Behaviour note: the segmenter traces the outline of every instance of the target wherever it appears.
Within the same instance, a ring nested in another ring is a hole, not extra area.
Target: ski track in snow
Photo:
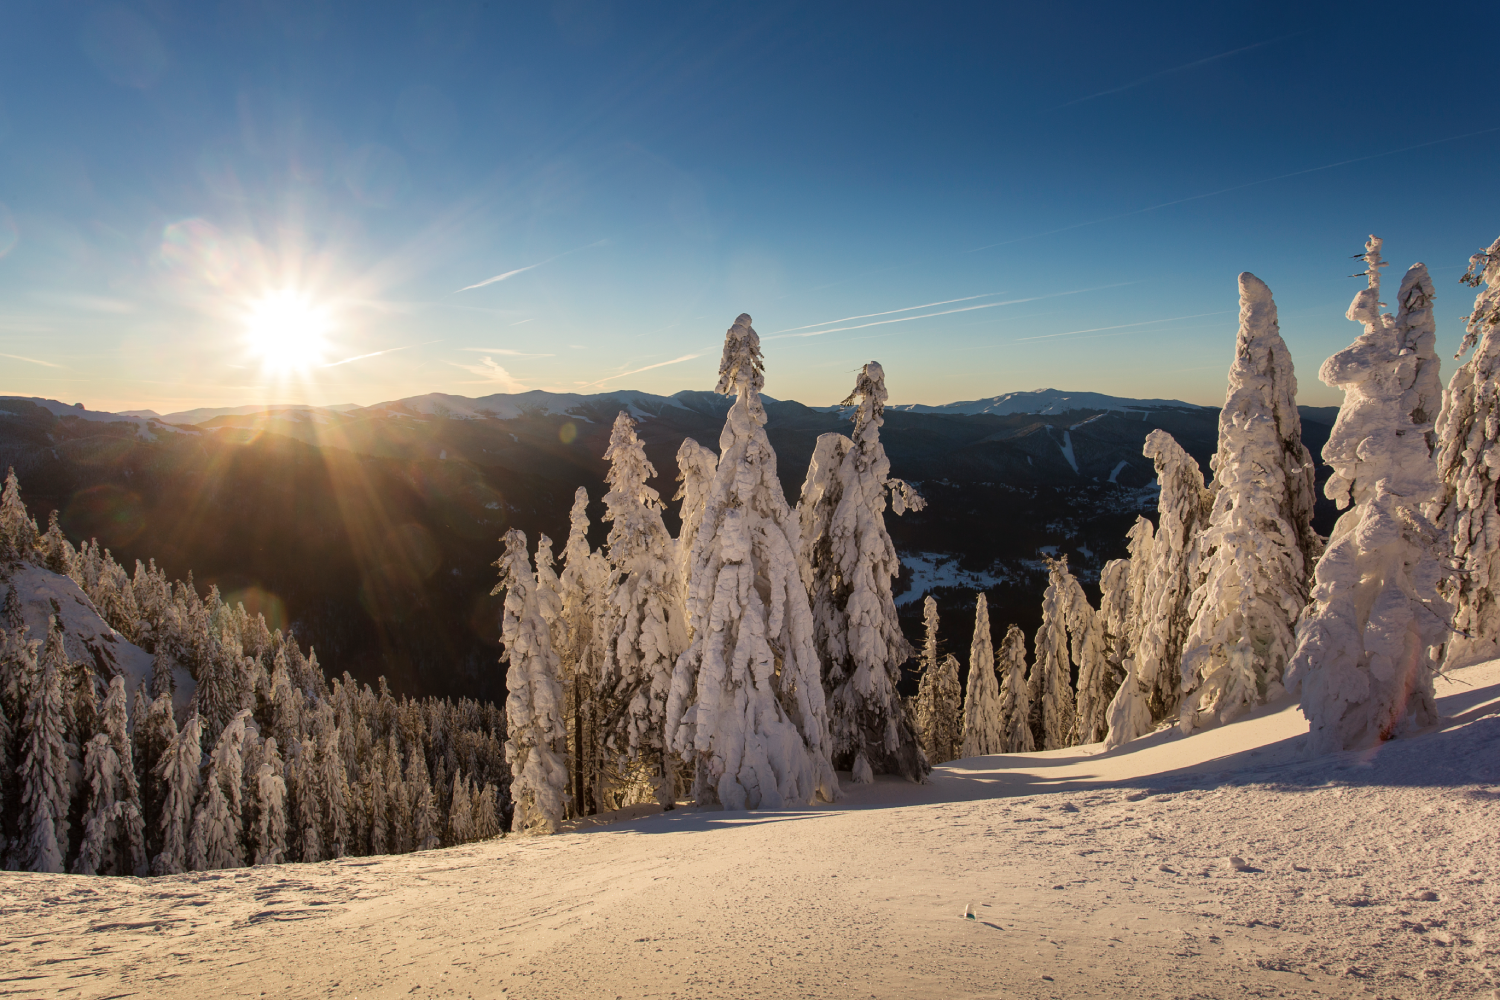
[[[1266,707],[1229,726],[1181,738],[1163,730],[1104,755],[1097,747],[950,762],[924,787],[889,779],[851,790],[840,805],[766,814],[676,810],[539,839],[505,839],[418,854],[204,873],[145,880],[3,873],[0,888],[0,996],[141,997],[927,997],[1489,997],[1500,983],[1500,838],[1500,660],[1438,682],[1444,722],[1426,735],[1309,761],[1299,750],[1307,724],[1288,702]]]

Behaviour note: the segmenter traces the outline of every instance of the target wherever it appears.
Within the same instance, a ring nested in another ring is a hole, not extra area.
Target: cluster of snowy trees
[[[496,593],[504,593],[503,637],[508,665],[508,747],[517,831],[552,832],[566,818],[653,800],[669,808],[681,797],[729,808],[773,808],[839,798],[838,769],[862,783],[883,772],[922,782],[931,770],[897,685],[911,650],[900,630],[891,588],[900,566],[883,520],[888,504],[897,515],[925,504],[909,485],[893,477],[879,436],[887,394],[881,365],[864,365],[845,404],[852,410],[853,433],[820,436],[796,508],[783,497],[760,395],[764,377],[759,337],[743,314],[726,335],[717,391],[733,397],[717,454],[688,438],[678,452],[682,528],[674,539],[663,525],[661,497],[646,484],[655,474],[628,413],[618,415],[605,456],[610,464],[604,501],[611,530],[601,551],[589,548],[586,491],[578,490],[560,574],[554,568],[551,540],[541,536],[530,559],[522,532],[507,533]]]
[[[1323,455],[1333,472],[1324,492],[1344,511],[1327,540],[1313,530],[1314,466],[1301,438],[1293,364],[1280,332],[1270,288],[1250,273],[1240,274],[1240,327],[1208,485],[1195,461],[1165,431],[1153,431],[1144,444],[1161,488],[1156,525],[1141,517],[1128,534],[1128,557],[1108,563],[1101,574],[1101,608],[1093,610],[1063,560],[1049,561],[1049,583],[1028,676],[1020,634],[1012,626],[996,664],[983,595],[979,604],[967,689],[960,713],[956,662],[936,661],[936,611],[929,599],[924,674],[914,713],[930,761],[1102,741],[1111,748],[1168,723],[1186,733],[1226,722],[1285,693],[1297,694],[1309,723],[1311,752],[1365,747],[1436,721],[1432,681],[1440,670],[1500,656],[1500,517],[1496,492],[1500,455],[1500,240],[1471,259],[1465,281],[1480,291],[1457,356],[1476,348],[1443,393],[1435,348],[1434,289],[1425,265],[1413,264],[1399,286],[1395,316],[1381,300],[1382,241],[1371,236],[1362,255],[1367,281],[1346,314],[1365,329],[1352,345],[1324,362],[1319,378],[1346,395]],[[961,734],[948,720],[962,716]]]
[[[231,610],[213,588],[203,600],[190,581],[171,584],[157,566],[138,563],[132,577],[93,541],[75,551],[53,516],[45,533],[27,516],[13,471],[0,494],[0,584],[6,590],[0,622],[0,857],[9,869],[115,875],[147,875],[419,850],[499,835],[509,810],[504,719],[497,707],[464,700],[394,698],[381,678],[378,692],[348,676],[328,682],[312,653],[238,606]],[[69,657],[60,616],[51,616],[42,636],[27,628],[15,579],[28,564],[70,577],[114,629],[155,656],[150,677],[129,692],[123,676],[102,676],[94,663]],[[194,685],[191,696],[174,699],[177,677]]]

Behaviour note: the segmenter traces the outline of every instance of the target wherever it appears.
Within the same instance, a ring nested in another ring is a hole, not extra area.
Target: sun
[[[295,290],[284,289],[268,293],[250,306],[246,319],[246,337],[248,345],[268,369],[287,371],[303,371],[322,363],[326,336],[330,326],[328,311]]]

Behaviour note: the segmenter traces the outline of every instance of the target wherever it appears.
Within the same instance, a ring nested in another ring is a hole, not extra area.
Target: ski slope
[[[949,763],[924,787],[887,779],[849,790],[838,806],[775,813],[675,812],[626,818],[547,838],[498,840],[428,853],[135,880],[6,873],[0,876],[0,997],[675,997],[1041,997],[1494,997],[1500,977],[1500,660],[1459,671],[1439,682],[1441,725],[1374,751],[1308,759],[1300,751],[1307,723],[1288,702],[1188,738],[1157,732],[1106,754],[1097,746]]]

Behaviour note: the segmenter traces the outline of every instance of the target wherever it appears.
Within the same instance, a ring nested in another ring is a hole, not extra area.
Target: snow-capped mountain
[[[918,413],[939,413],[971,415],[984,413],[999,415],[1025,414],[1054,415],[1082,410],[1140,412],[1167,409],[1201,410],[1205,407],[1179,400],[1126,398],[1091,392],[1079,392],[1046,388],[1028,391],[1018,391],[983,399],[935,405],[921,404],[906,404],[892,405],[887,408]]]

